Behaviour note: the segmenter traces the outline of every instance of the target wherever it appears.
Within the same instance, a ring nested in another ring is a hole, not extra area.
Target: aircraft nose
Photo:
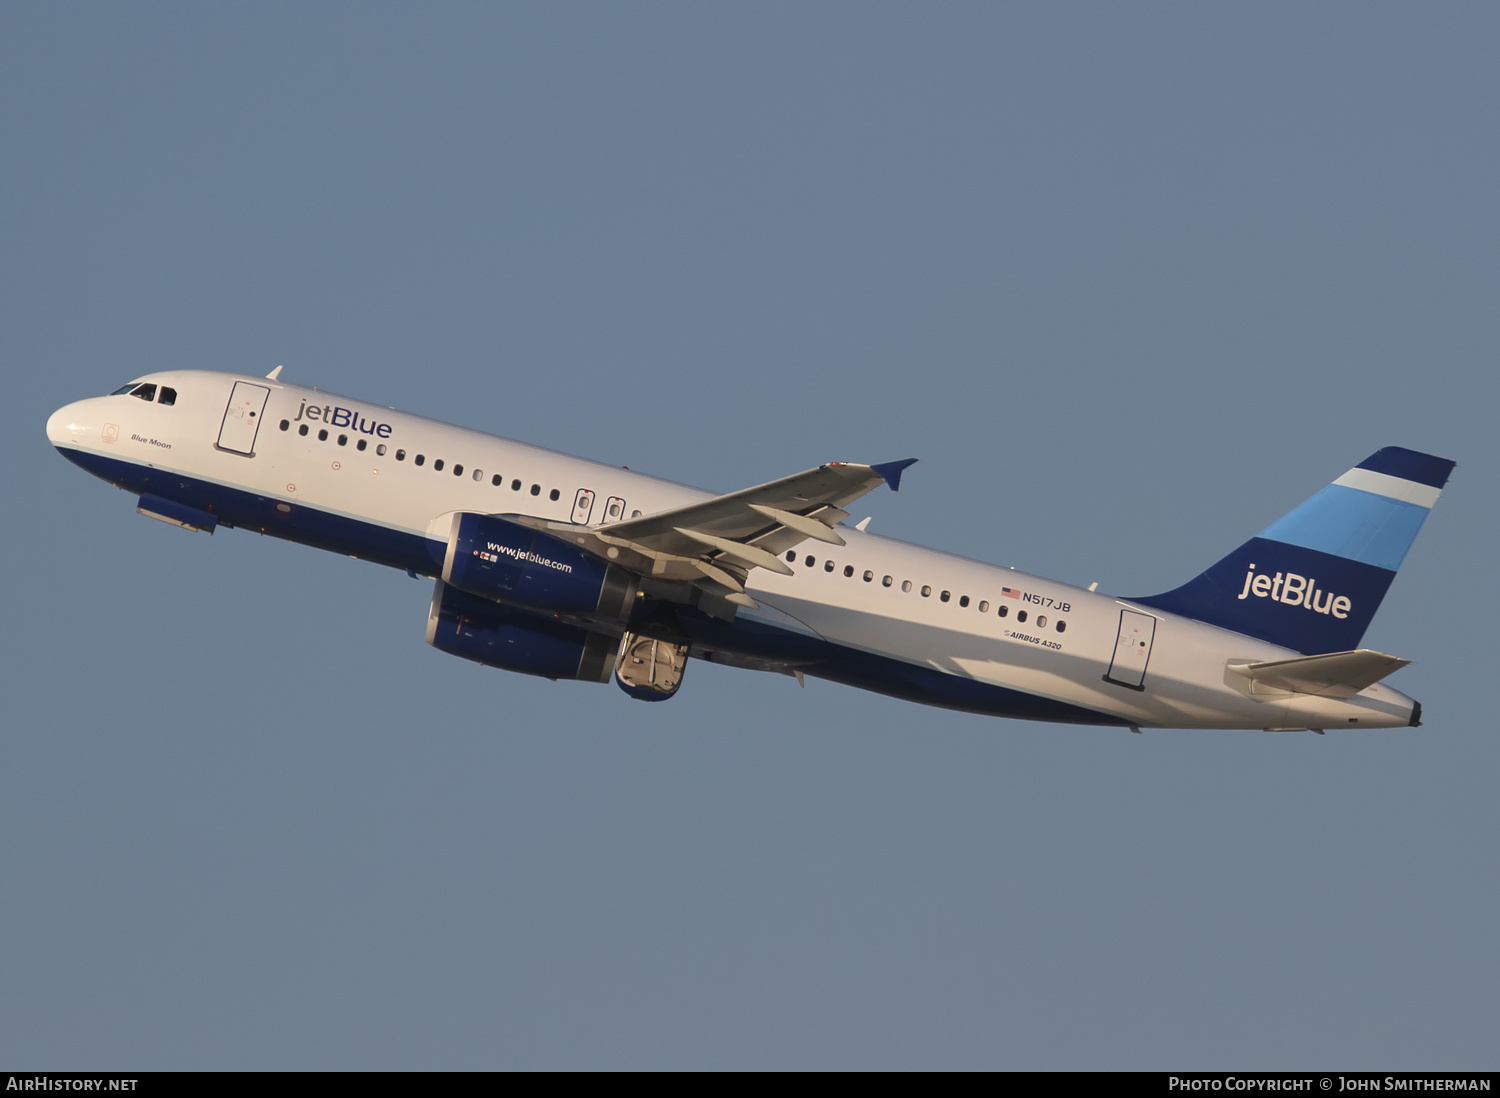
[[[86,428],[86,418],[83,414],[83,402],[75,402],[58,409],[48,419],[46,429],[49,440],[54,446],[76,445]]]

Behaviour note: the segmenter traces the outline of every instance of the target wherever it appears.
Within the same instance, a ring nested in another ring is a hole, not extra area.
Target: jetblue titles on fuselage
[[[882,538],[844,524],[854,501],[882,486],[896,488],[909,461],[870,465],[835,463],[718,497],[644,475],[288,384],[277,372],[266,378],[195,371],[164,372],[60,409],[48,422],[49,440],[70,461],[137,496],[140,513],[195,531],[240,526],[435,578],[426,638],[442,651],[494,667],[574,681],[617,681],[630,697],[661,701],[677,692],[688,658],[840,682],[923,703],[1000,716],[1120,726],[1295,729],[1391,727],[1417,723],[1421,707],[1380,680],[1406,662],[1357,646],[1454,465],[1448,460],[1393,446],[1377,452],[1187,584],[1156,596],[1120,598]]]
[[[310,405],[303,399],[291,423],[301,422],[305,418],[310,421],[321,421],[333,427],[347,428],[361,433],[387,439],[392,435],[393,427],[390,423],[380,422],[366,417],[354,410],[335,405]]]

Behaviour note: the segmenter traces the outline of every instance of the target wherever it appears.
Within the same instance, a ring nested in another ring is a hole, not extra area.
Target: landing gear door
[[[263,412],[270,390],[265,387],[244,382],[236,382],[228,404],[217,443],[219,449],[248,456],[254,456],[254,446]]]
[[[1104,677],[1105,681],[1136,690],[1144,691],[1144,678],[1153,643],[1156,620],[1153,616],[1122,609],[1116,643],[1110,667]]]

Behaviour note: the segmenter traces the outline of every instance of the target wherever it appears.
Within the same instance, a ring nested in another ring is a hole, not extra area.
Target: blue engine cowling
[[[465,593],[438,580],[430,608],[426,640],[441,651],[493,667],[550,678],[601,682],[609,681],[619,643],[618,639]]]
[[[548,613],[590,615],[621,621],[628,619],[637,599],[638,583],[634,575],[552,535],[502,518],[461,511],[455,515],[441,574],[446,583],[474,595]]]

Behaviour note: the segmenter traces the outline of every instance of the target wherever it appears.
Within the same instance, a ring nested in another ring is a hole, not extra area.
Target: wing
[[[788,575],[793,571],[781,555],[809,539],[842,546],[844,539],[832,528],[849,515],[844,507],[885,483],[898,490],[902,472],[917,459],[878,464],[831,463],[775,481],[697,503],[596,528],[582,528],[563,523],[530,522],[661,584],[683,584],[709,595],[744,607],[757,605],[744,592],[749,572],[757,567]]]

